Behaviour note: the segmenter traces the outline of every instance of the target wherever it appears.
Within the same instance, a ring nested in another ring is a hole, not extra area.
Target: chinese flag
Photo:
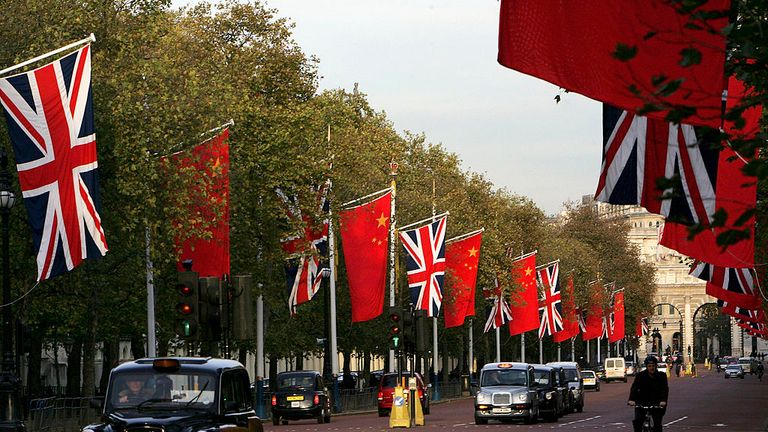
[[[573,92],[632,111],[638,111],[646,102],[681,105],[697,108],[696,114],[685,119],[685,123],[720,127],[721,97],[724,80],[725,36],[719,31],[728,25],[729,0],[710,0],[690,13],[679,12],[675,2],[660,0],[584,0],[580,1],[540,0],[533,1],[501,0],[498,61],[502,65],[547,81]],[[622,61],[614,55],[619,43],[626,47],[625,52],[636,51],[630,61]],[[664,95],[663,86],[674,80],[681,80],[680,88],[668,95]],[[697,16],[712,12],[724,12],[721,17],[705,21]],[[667,112],[662,111],[648,114],[662,119]],[[658,77],[667,77],[661,85],[652,84]],[[697,62],[694,50],[698,50],[700,57]],[[638,96],[630,87],[641,92]],[[681,66],[687,59],[691,64]]]
[[[352,322],[361,322],[373,319],[382,314],[384,301],[391,212],[391,191],[374,200],[340,212],[341,235],[350,294],[352,318]]]
[[[538,329],[539,325],[538,306],[538,293],[536,281],[536,254],[532,253],[517,260],[512,263],[512,277],[516,284],[510,296],[510,306],[512,313],[512,321],[510,321],[509,328],[510,335],[514,335],[521,334],[528,331]]]
[[[562,302],[563,306],[563,312],[562,316],[563,320],[563,330],[554,334],[553,339],[554,342],[562,342],[578,335],[579,331],[578,319],[576,315],[576,311],[574,293],[574,288],[573,275],[570,274],[567,282],[565,291]]]
[[[194,167],[200,176],[207,176],[209,180],[200,182],[190,194],[195,197],[206,197],[202,202],[193,205],[191,219],[194,228],[195,221],[213,221],[208,229],[211,233],[211,238],[190,238],[177,245],[181,252],[177,268],[182,270],[181,262],[191,259],[193,263],[193,271],[198,272],[201,277],[220,277],[230,273],[229,199],[229,162],[228,127],[217,136],[193,148],[191,158],[184,154],[180,154],[176,158],[182,169]]]
[[[746,176],[743,171],[746,161],[727,146],[720,151],[716,177],[716,209],[728,213],[724,226],[702,231],[689,240],[687,226],[670,222],[665,224],[660,244],[696,259],[719,267],[742,268],[754,266],[755,243],[754,239],[755,219],[753,215],[737,227],[736,222],[745,211],[754,209],[756,205],[757,189],[755,178]],[[752,138],[759,130],[759,122],[762,115],[762,108],[754,107],[741,114],[746,123],[743,128],[736,130],[732,122],[726,122],[725,129],[730,135],[742,138]],[[749,238],[728,246],[727,250],[717,244],[717,236],[731,229],[749,229],[751,234]],[[741,81],[731,77],[729,81],[727,105],[731,108],[739,104],[748,92]]]
[[[474,304],[477,274],[482,238],[482,231],[463,239],[446,244],[446,265],[448,272],[447,296],[444,297],[445,313],[444,317],[446,328],[454,327],[462,325],[466,317],[475,315]]]
[[[609,333],[608,340],[610,344],[621,340],[625,337],[625,318],[624,295],[623,291],[615,292],[614,301],[614,308],[613,329],[609,329]]]
[[[603,287],[601,282],[595,282],[590,285],[590,300],[587,312],[586,324],[586,328],[582,335],[582,339],[585,341],[601,337],[602,333],[604,320],[602,302],[603,304]]]

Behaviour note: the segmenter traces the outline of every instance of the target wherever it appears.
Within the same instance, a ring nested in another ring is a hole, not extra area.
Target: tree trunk
[[[81,395],[81,371],[82,351],[83,341],[80,339],[74,339],[71,349],[67,354],[67,376],[66,395],[69,397],[77,397]]]
[[[107,388],[110,373],[113,368],[116,367],[119,361],[119,345],[118,341],[106,340],[103,343],[103,350],[102,354],[103,360],[102,371],[99,384],[99,387],[104,394]]]
[[[295,358],[296,361],[295,366],[295,370],[302,370],[304,369],[303,362],[304,359],[303,354],[299,353],[301,354],[297,354]]]
[[[82,392],[84,397],[93,397],[95,394],[95,332],[96,322],[94,318],[89,324],[84,342],[83,351],[83,367],[82,380],[83,378]]]
[[[274,355],[269,355],[269,371],[270,387],[273,391],[276,387],[277,374],[278,362],[278,358]]]
[[[145,342],[143,336],[134,334],[132,335],[130,340],[131,346],[131,352],[134,359],[138,359],[143,358],[146,356],[145,346]]]
[[[31,334],[30,343],[30,352],[28,358],[27,378],[26,380],[30,398],[42,395],[41,366],[41,361],[43,345],[43,333],[41,329],[34,329]]]

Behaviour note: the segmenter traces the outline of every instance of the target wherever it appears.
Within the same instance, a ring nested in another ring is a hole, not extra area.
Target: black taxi
[[[277,374],[276,387],[271,399],[271,410],[273,425],[287,424],[289,420],[316,419],[318,423],[329,423],[331,419],[331,399],[327,388],[320,373],[316,371],[289,371]]]
[[[239,362],[227,359],[170,357],[166,358],[146,358],[121,364],[111,371],[105,398],[95,403],[102,408],[102,423],[85,426],[82,432],[189,432],[219,430],[246,432],[263,432],[261,420],[256,416],[250,391],[250,382],[247,371]]]

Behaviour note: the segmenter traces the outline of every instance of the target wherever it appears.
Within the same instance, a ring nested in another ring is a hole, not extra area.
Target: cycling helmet
[[[646,365],[651,364],[658,365],[658,359],[654,356],[650,355],[644,360],[644,364]]]

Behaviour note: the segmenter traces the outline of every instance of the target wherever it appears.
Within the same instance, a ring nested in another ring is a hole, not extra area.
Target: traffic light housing
[[[222,341],[222,320],[220,308],[222,302],[221,293],[221,280],[217,277],[205,277],[200,278],[201,314],[201,322],[204,330],[203,339],[207,341]]]
[[[178,280],[175,288],[177,300],[175,307],[176,325],[176,332],[179,337],[184,340],[191,341],[199,339],[200,318],[199,301],[198,272],[182,271],[178,273]]]
[[[416,353],[424,354],[428,352],[430,348],[429,345],[429,325],[431,320],[428,318],[426,310],[416,310],[414,313],[415,339]]]
[[[396,351],[402,350],[403,345],[403,312],[401,308],[397,307],[390,307],[389,314],[389,324],[390,348]]]

